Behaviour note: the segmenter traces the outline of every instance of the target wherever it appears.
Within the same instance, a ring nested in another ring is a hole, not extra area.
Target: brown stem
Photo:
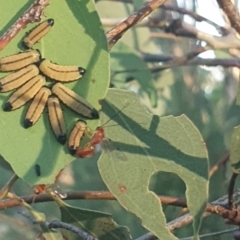
[[[64,196],[63,200],[112,200],[116,200],[116,199],[113,194],[109,192],[97,191],[88,191],[84,192],[71,192],[61,193],[62,196]],[[53,201],[53,199],[50,195],[44,193],[37,195],[19,197],[27,203],[31,204],[32,203]],[[186,207],[186,201],[178,198],[162,196],[158,196],[163,205],[164,204],[175,206]],[[0,201],[0,210],[2,209],[20,206],[23,202],[18,199],[8,199]]]
[[[43,12],[46,7],[49,3],[50,0],[35,0],[33,4],[29,7],[19,19],[8,29],[0,39],[0,51],[5,48],[8,43],[20,32],[20,30],[26,27],[28,23],[38,22],[41,21],[42,15],[43,17]]]
[[[237,9],[236,8],[231,0],[217,0],[219,7],[222,8],[222,9],[227,16],[230,22],[232,27],[240,34],[240,16]]]
[[[224,164],[228,161],[230,156],[228,152],[224,157],[223,157],[213,166],[211,168],[209,172],[209,177],[213,177],[211,176],[218,170],[220,166]]]
[[[131,15],[126,19],[122,22],[117,25],[106,33],[109,45],[109,50],[111,50],[111,49],[114,45],[123,35],[126,31],[136,24],[141,21],[153,11],[163,4],[166,0],[152,0],[152,1],[148,3],[143,7],[136,12]]]
[[[215,27],[218,31],[220,33],[224,35],[226,34],[227,30],[223,27],[220,26],[208,19],[192,11],[187,10],[187,9],[176,6],[164,4],[164,5],[161,6],[161,9],[172,11],[174,11],[184,15],[188,15],[190,16],[197,21],[200,22],[204,21]]]

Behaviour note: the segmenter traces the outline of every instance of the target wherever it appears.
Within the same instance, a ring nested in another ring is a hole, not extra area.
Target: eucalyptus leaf
[[[123,226],[120,226],[113,221],[111,215],[105,213],[84,209],[73,207],[68,205],[60,208],[62,219],[62,221],[66,222],[75,226],[95,237],[96,237],[100,240],[128,240],[132,239],[129,232],[127,228]],[[69,239],[74,240],[81,239],[75,234],[69,231],[63,230],[63,234]]]
[[[194,239],[198,239],[198,233],[201,222],[201,216],[205,208],[208,197],[208,157],[205,144],[199,132],[190,120],[184,115],[177,117],[169,116],[160,118],[149,113],[141,106],[137,97],[134,93],[121,90],[109,90],[106,99],[103,103],[103,112],[107,114],[101,114],[101,119],[103,123],[115,115],[117,111],[122,110],[111,121],[110,125],[118,125],[111,128],[106,125],[105,134],[107,138],[111,139],[114,146],[111,150],[104,152],[99,159],[98,164],[100,173],[109,190],[113,193],[123,207],[129,211],[135,213],[142,221],[143,226],[156,235],[159,239],[177,239],[166,227],[166,221],[159,198],[153,192],[149,191],[148,187],[151,176],[158,172],[164,171],[177,174],[184,182],[187,190],[185,194],[187,199],[188,209],[195,219],[193,223]]]
[[[52,0],[45,10],[43,20],[49,18],[53,18],[55,22],[50,32],[38,43],[33,47],[40,50],[43,58],[48,59],[61,65],[76,65],[85,68],[87,72],[82,79],[65,85],[70,88],[83,97],[97,109],[100,110],[99,100],[104,98],[109,84],[109,60],[108,47],[105,34],[96,11],[94,1],[84,0]],[[68,152],[67,146],[60,145],[56,140],[50,126],[47,112],[45,111],[39,121],[32,127],[28,129],[23,129],[23,121],[28,105],[11,112],[5,112],[0,109],[0,140],[1,144],[0,149],[0,153],[11,165],[18,176],[31,185],[43,183],[52,183],[58,172],[74,159]],[[6,1],[0,0],[1,6],[1,26],[4,26],[2,33],[16,20],[21,17],[24,12],[32,3],[26,0],[13,1],[15,0]],[[0,57],[7,56],[24,50],[22,47],[22,40],[26,33],[38,24],[30,24],[17,35],[4,50],[0,52]],[[64,106],[63,108],[68,133],[72,128],[76,119],[82,118]],[[7,100],[10,93],[0,94],[0,104],[3,105]],[[89,120],[88,124],[92,129],[99,125],[99,120]],[[36,176],[35,167],[36,164],[40,165],[41,173],[40,177]],[[1,72],[0,77],[5,76]]]

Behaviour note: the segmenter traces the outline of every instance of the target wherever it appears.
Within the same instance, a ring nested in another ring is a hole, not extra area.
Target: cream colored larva
[[[69,136],[68,142],[69,152],[73,155],[75,155],[76,151],[80,144],[80,141],[84,134],[87,126],[87,124],[86,122],[82,120],[78,120],[75,124]]]
[[[80,79],[84,75],[86,71],[84,68],[76,66],[63,66],[55,64],[49,61],[50,60],[43,59],[39,65],[39,69],[40,69],[42,73],[48,77],[57,81],[63,82],[67,82],[74,81]]]
[[[54,24],[54,20],[53,19],[49,19],[45,21],[36,26],[33,30],[32,29],[23,40],[23,45],[28,48],[32,48],[35,43],[36,43],[44,36],[49,32]]]
[[[79,114],[87,118],[92,119],[98,119],[99,117],[98,111],[94,108],[88,102],[73,91],[68,88],[62,84],[60,83],[56,83],[52,88],[52,92],[66,105],[74,111]]]
[[[44,86],[46,82],[44,77],[40,75],[37,75],[37,76],[33,78],[26,83],[13,93],[4,106],[4,111],[11,111],[21,107],[22,106],[34,97],[42,86]]]
[[[9,71],[14,71],[20,69],[29,65],[37,62],[41,59],[41,55],[39,51],[37,50],[28,50],[30,51],[23,52],[13,55],[4,57],[0,59],[0,71],[4,71],[2,72]]]
[[[34,65],[30,65],[26,67],[19,70],[0,79],[0,92],[7,92],[15,89],[19,87],[31,79],[39,74],[39,69]]]
[[[30,127],[36,123],[42,114],[46,105],[48,99],[51,94],[51,90],[45,87],[42,87],[35,96],[30,106],[29,107],[24,120],[24,127],[26,128]]]
[[[53,95],[48,98],[48,102],[47,104],[48,108],[49,120],[53,131],[56,137],[58,142],[62,144],[65,144],[67,138],[66,135],[66,125],[64,120],[63,113],[61,108],[60,103],[57,97]]]

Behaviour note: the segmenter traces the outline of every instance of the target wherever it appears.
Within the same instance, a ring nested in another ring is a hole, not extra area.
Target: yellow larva
[[[52,79],[63,82],[67,82],[74,81],[81,78],[85,73],[86,71],[84,68],[76,66],[64,66],[58,65],[53,63],[48,60],[44,59],[40,64],[39,67],[42,73]]]
[[[0,92],[7,92],[15,89],[19,87],[31,79],[39,74],[39,69],[34,65],[30,65],[26,67],[17,71],[17,72],[10,74],[0,79]]]
[[[23,43],[25,47],[30,48],[44,36],[49,32],[54,24],[54,20],[53,19],[49,19],[45,21],[36,26],[23,40]]]
[[[4,57],[0,59],[0,71],[4,71],[2,72],[9,71],[14,71],[20,69],[33,63],[34,63],[38,62],[41,58],[41,55],[39,51],[37,50],[28,50],[30,51],[23,52],[13,55]]]
[[[84,134],[87,126],[87,124],[86,122],[82,120],[78,120],[75,124],[75,125],[72,130],[69,136],[68,142],[69,150],[72,155],[75,155],[77,148],[79,147],[80,141]]]
[[[92,119],[98,119],[99,117],[99,115],[96,109],[91,106],[88,102],[73,91],[68,88],[67,87],[60,83],[56,83],[52,88],[52,92],[66,105],[74,111],[79,114],[85,117]]]
[[[14,110],[21,107],[22,106],[36,95],[39,90],[46,82],[44,77],[40,75],[37,75],[22,86],[16,91],[14,92],[5,104],[4,107],[4,111],[9,111]]]
[[[48,99],[48,111],[50,123],[53,131],[59,143],[64,144],[65,144],[67,138],[66,135],[66,127],[64,119],[62,110],[58,98],[52,95]]]
[[[26,128],[30,127],[36,123],[40,117],[43,112],[48,99],[51,94],[51,90],[45,87],[42,87],[35,96],[30,106],[29,107],[25,117],[24,123],[24,127]]]

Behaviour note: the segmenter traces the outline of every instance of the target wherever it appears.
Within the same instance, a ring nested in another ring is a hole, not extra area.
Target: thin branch
[[[170,56],[160,55],[148,54],[144,54],[143,57],[145,61],[150,62],[155,62],[162,63],[167,62],[166,64],[162,64],[156,67],[148,68],[144,68],[138,69],[140,68],[129,69],[125,70],[115,71],[112,74],[115,76],[117,74],[146,71],[151,71],[152,73],[156,73],[167,69],[170,68],[182,66],[199,66],[199,65],[211,67],[221,66],[225,68],[234,67],[240,68],[240,59],[232,58],[234,59],[222,59],[214,58],[216,59],[208,58],[210,59],[205,59],[198,57],[188,61],[185,59],[177,61],[178,57],[175,58]],[[172,65],[171,63],[169,60],[172,60]]]
[[[21,211],[19,211],[17,212],[26,218],[33,224],[38,224],[47,226],[50,229],[55,229],[60,228],[65,229],[74,233],[80,237],[84,240],[97,240],[99,239],[95,238],[86,232],[78,228],[73,225],[61,221],[55,220],[54,220],[50,222],[39,221],[30,216],[25,213]]]
[[[205,212],[216,214],[223,217],[223,218],[228,219],[231,224],[240,223],[240,212],[239,214],[240,209],[235,208],[231,209],[224,207],[228,205],[228,195],[227,195],[219,199],[211,204],[207,204]],[[64,196],[64,200],[82,199],[107,200],[117,200],[110,192],[75,192],[71,193],[67,192],[60,195]],[[34,198],[36,202],[40,202],[53,201],[52,197],[48,195],[44,194],[40,194],[39,196],[24,197],[20,198],[21,197],[15,197],[11,199],[3,200],[0,203],[0,209],[4,209],[6,208],[18,206],[24,203],[32,203]],[[171,206],[187,207],[186,201],[178,198],[167,197],[163,196],[158,196],[160,201],[164,204],[173,205]],[[238,198],[240,194],[239,190],[233,195],[234,199]]]
[[[85,232],[82,230],[70,224],[56,220],[51,221],[50,223],[46,223],[47,227],[51,229],[52,228],[60,228],[65,229],[74,233],[80,237],[84,240],[98,240],[98,239],[92,236],[86,232]]]
[[[240,228],[232,228],[230,229],[229,229],[217,232],[207,234],[199,235],[200,240],[201,239],[211,237],[222,235],[228,233],[230,233],[239,229]],[[193,239],[192,235],[191,237],[186,238],[182,238],[179,240],[189,240]]]
[[[25,28],[29,23],[37,22],[41,21],[42,15],[43,17],[43,12],[46,7],[49,3],[50,0],[35,0],[33,4],[29,7],[19,19],[8,29],[0,39],[0,51],[5,48],[8,43],[19,33],[21,29]]]
[[[237,35],[236,31],[232,28],[228,30],[227,34],[222,36],[216,36],[203,32],[199,30],[194,26],[187,23],[183,22],[179,19],[174,19],[171,23],[165,30],[169,33],[175,34],[176,36],[187,37],[204,41],[213,49],[223,49],[236,48],[240,48],[240,40]]]
[[[168,33],[161,31],[157,32],[151,32],[150,35],[151,38],[161,38],[168,39],[172,39],[176,41],[182,40],[185,38],[183,37],[177,36],[174,34]]]
[[[64,200],[113,200],[117,200],[116,199],[113,194],[109,192],[97,191],[89,191],[85,192],[65,192],[60,194],[60,195],[64,196]],[[43,193],[38,195],[27,196],[19,197],[25,202],[30,204],[34,202],[34,203],[43,202],[53,201],[53,198],[48,194]],[[186,201],[178,198],[162,196],[158,196],[162,203],[163,204],[182,207],[186,207]],[[18,199],[8,199],[0,201],[0,210],[2,209],[14,207],[19,206],[21,206],[22,202]]]
[[[219,7],[222,8],[222,9],[227,16],[230,22],[232,27],[240,34],[240,16],[237,9],[234,5],[232,1],[230,0],[217,0]]]
[[[211,67],[216,66],[221,66],[225,68],[233,67],[237,67],[240,68],[240,59],[216,59],[218,58],[213,59],[209,59],[195,58],[195,59],[188,61],[184,62],[180,62],[178,65],[174,64],[172,66],[169,64],[163,64],[159,66],[151,68],[150,70],[154,73],[161,71],[167,68],[174,67],[183,66],[202,65]]]
[[[149,18],[151,17],[143,19],[141,22],[140,22],[133,26],[134,27],[140,27],[157,28],[165,28],[166,26],[166,21],[164,21],[160,18]],[[120,22],[124,20],[125,19],[119,18],[101,18],[101,22],[104,27],[115,27]]]
[[[229,153],[228,153],[223,157],[213,166],[211,168],[209,172],[209,177],[213,177],[211,176],[218,170],[220,166],[224,164],[228,161],[229,161],[229,157],[230,157]]]
[[[126,31],[135,25],[140,22],[146,17],[154,10],[156,9],[163,4],[166,0],[152,0],[152,1],[148,3],[143,7],[136,12],[131,15],[126,19],[107,32],[107,36],[109,47],[110,50],[123,35]]]
[[[11,188],[18,178],[19,177],[15,174],[13,174],[13,175],[3,188],[1,189],[0,194],[0,199],[3,199],[7,194],[10,190]]]
[[[228,30],[221,26],[202,16],[192,11],[187,10],[187,9],[176,6],[164,4],[160,8],[165,10],[174,11],[184,15],[187,15],[191,17],[195,20],[199,22],[200,22],[204,21],[213,26],[217,29],[219,33],[224,35],[226,34]]]

